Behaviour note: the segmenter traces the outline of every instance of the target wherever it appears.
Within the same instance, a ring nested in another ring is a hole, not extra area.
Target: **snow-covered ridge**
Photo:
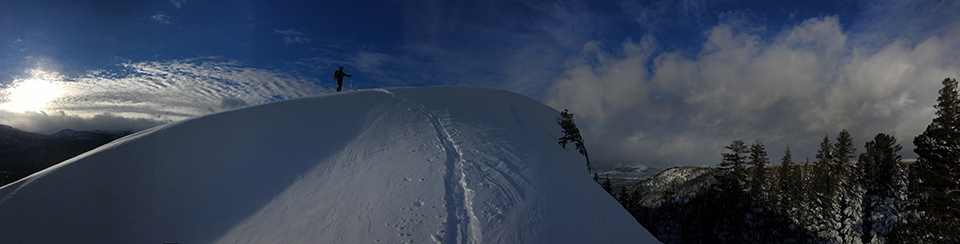
[[[562,149],[555,143],[561,132],[556,122],[559,112],[531,99],[505,91],[474,88],[435,87],[431,88],[404,88],[350,92],[266,104],[187,120],[135,133],[0,189],[0,235],[13,243],[64,243],[77,242],[120,243],[420,243],[654,243],[658,242],[587,174],[582,157],[575,151]]]
[[[639,204],[646,207],[655,206],[661,204],[665,201],[682,201],[696,196],[708,190],[716,181],[716,176],[720,171],[714,168],[706,167],[679,166],[666,169],[655,176],[647,179],[641,182],[643,189]]]

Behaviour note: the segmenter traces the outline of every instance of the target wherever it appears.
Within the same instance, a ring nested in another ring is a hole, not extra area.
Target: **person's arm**
[[[352,77],[352,75],[346,74],[344,73],[345,76],[353,78]]]

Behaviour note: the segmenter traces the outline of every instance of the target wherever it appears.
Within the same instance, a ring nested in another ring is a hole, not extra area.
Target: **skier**
[[[341,90],[343,79],[344,76],[348,77],[352,77],[352,76],[343,72],[343,67],[341,66],[340,65],[339,70],[335,71],[334,78],[337,82],[338,86],[337,88],[337,92],[340,92]]]

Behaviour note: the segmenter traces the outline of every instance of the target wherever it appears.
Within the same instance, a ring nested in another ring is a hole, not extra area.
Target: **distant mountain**
[[[641,206],[650,207],[658,206],[671,201],[685,201],[705,193],[716,183],[716,177],[719,171],[714,168],[704,167],[679,166],[667,169],[654,176],[642,181],[638,187],[643,193],[641,198],[639,198]]]
[[[105,138],[110,138],[114,137],[118,138],[134,133],[131,131],[103,131],[99,130],[89,131],[76,131],[69,129],[65,129],[50,135],[44,137],[41,139],[54,140],[79,141],[84,140],[99,140]]]
[[[631,184],[651,177],[659,173],[665,169],[650,167],[644,164],[630,165],[618,164],[608,171],[597,172],[596,176],[601,183],[604,180],[609,179],[614,186],[618,186],[624,184]]]
[[[792,221],[761,207],[743,194],[729,194],[720,189],[718,181],[725,171],[716,168],[704,167],[679,166],[667,169],[652,177],[642,180],[622,183],[609,191],[636,219],[663,243],[820,243],[824,241],[812,235]]]
[[[0,147],[0,186],[8,184],[26,176],[71,158],[132,133],[132,131],[76,131],[67,129],[48,135],[24,132],[8,126],[2,126],[0,130],[0,137],[7,138],[8,143],[6,147]]]
[[[40,140],[44,135],[36,133],[32,133],[23,131],[9,126],[0,124],[0,150],[12,148],[25,145]]]

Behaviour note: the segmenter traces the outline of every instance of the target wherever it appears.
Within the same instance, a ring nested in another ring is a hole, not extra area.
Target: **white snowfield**
[[[558,146],[561,129],[556,122],[560,112],[523,96],[505,91],[475,88],[436,87],[365,90],[272,103],[190,119],[133,134],[0,189],[0,243],[456,243],[659,243],[587,174],[582,155]]]

